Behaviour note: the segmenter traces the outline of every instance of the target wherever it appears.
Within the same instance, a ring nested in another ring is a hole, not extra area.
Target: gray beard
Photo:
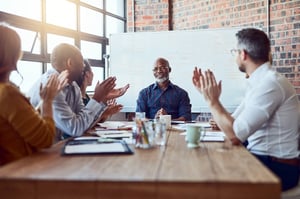
[[[167,81],[169,79],[166,77],[162,77],[164,78],[156,78],[156,82],[159,83],[161,83]]]

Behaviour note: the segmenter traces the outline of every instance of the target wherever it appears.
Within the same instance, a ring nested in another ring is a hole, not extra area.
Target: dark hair
[[[92,70],[89,62],[88,59],[84,59],[84,69],[83,70],[84,76],[87,71],[91,71]]]
[[[0,71],[4,72],[7,70],[3,67],[7,67],[9,65],[16,64],[18,60],[21,56],[22,55],[21,50],[21,40],[17,32],[11,28],[8,24],[2,22],[1,24],[0,22],[0,46],[1,44],[0,53]]]
[[[247,28],[239,31],[236,35],[238,42],[238,48],[246,51],[247,53],[254,62],[265,62],[270,61],[270,56],[269,58],[270,52],[270,41],[268,37],[263,31],[253,28]]]
[[[88,60],[89,59],[84,59],[84,66],[81,78],[77,80],[76,81],[79,87],[81,87],[86,73],[88,71],[92,71],[91,66]]]

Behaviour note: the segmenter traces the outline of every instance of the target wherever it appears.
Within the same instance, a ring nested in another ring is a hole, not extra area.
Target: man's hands
[[[53,100],[57,94],[61,91],[62,87],[63,89],[67,83],[67,76],[60,76],[56,74],[54,74],[50,76],[45,86],[44,87],[41,83],[40,88],[40,94],[41,100],[39,104],[37,105],[36,110],[38,110],[43,116],[47,116],[52,117],[52,104]]]
[[[113,89],[113,90],[109,92],[106,98],[108,100],[114,99],[119,97],[125,94],[129,87],[129,84],[128,84],[123,87],[117,89]]]
[[[155,118],[159,118],[161,114],[162,115],[167,115],[168,114],[165,109],[162,108],[158,110],[155,116]]]
[[[128,88],[129,88],[129,84],[128,84],[123,87],[117,89],[113,88],[116,86],[116,78],[114,77],[110,77],[100,83],[98,82],[96,86],[95,91],[93,98],[94,99],[99,102],[106,102],[112,99],[118,98],[119,97],[125,94]]]
[[[211,126],[212,130],[220,130],[220,129],[217,124],[212,118],[211,120],[210,118],[209,123]]]
[[[115,99],[111,99],[113,100],[109,100],[107,103],[108,106],[107,109],[103,112],[110,116],[117,113],[121,111],[123,107],[123,105],[119,104],[118,105]]]
[[[54,74],[50,76],[45,86],[43,87],[42,83],[40,86],[40,95],[41,99],[45,102],[52,102],[54,98],[65,85],[66,85],[67,81],[64,79],[59,79],[59,76],[56,74]]]
[[[107,118],[111,117],[112,115],[117,113],[121,111],[123,107],[123,105],[119,104],[116,103],[115,99],[113,99],[108,101],[107,102],[107,106],[108,106],[106,110],[104,111],[100,117],[100,121],[98,122],[103,122],[107,120]]]
[[[107,101],[106,98],[108,96],[109,92],[111,92],[116,85],[115,80],[116,82],[116,78],[114,77],[110,77],[100,83],[98,82],[95,88],[95,92],[93,96],[93,100],[94,99],[98,102],[105,102]]]
[[[218,101],[219,98],[221,93],[221,82],[220,80],[218,84],[212,71],[208,70],[204,72],[204,76],[202,73],[200,67],[198,70],[196,66],[193,72],[193,73],[193,75],[192,80],[194,85],[198,91],[202,94],[203,94],[204,98],[210,105],[217,101]]]
[[[63,89],[67,84],[69,80],[68,78],[69,76],[69,71],[67,70],[65,70],[61,72],[58,76],[58,80],[60,81],[60,86],[59,84],[60,88],[59,86],[59,91]]]

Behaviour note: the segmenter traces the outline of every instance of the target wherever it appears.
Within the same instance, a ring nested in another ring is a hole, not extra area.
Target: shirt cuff
[[[91,110],[96,110],[100,111],[104,109],[104,107],[105,109],[107,105],[102,102],[97,102],[96,100],[92,99],[91,98],[86,106],[86,108],[87,108]]]

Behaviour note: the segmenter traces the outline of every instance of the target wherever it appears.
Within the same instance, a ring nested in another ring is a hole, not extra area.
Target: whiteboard
[[[208,106],[203,97],[195,88],[192,83],[192,78],[193,70],[195,66],[201,67],[202,70],[211,69],[215,74],[217,81],[222,80],[222,92],[220,100],[226,109],[231,112],[236,108],[243,98],[245,89],[245,74],[240,72],[233,56],[230,54],[230,50],[236,47],[237,40],[235,35],[239,28],[233,28],[229,29],[218,29],[200,30],[178,31],[144,32],[112,34],[109,41],[110,45],[109,76],[117,76],[117,88],[129,83],[130,87],[125,95],[117,99],[117,102],[124,105],[123,112],[135,112],[137,98],[140,90],[155,82],[152,70],[155,60],[159,57],[166,58],[169,62],[172,69],[169,75],[172,82],[177,85],[183,88],[188,92],[192,106],[192,112],[196,113],[201,112],[209,112]]]

